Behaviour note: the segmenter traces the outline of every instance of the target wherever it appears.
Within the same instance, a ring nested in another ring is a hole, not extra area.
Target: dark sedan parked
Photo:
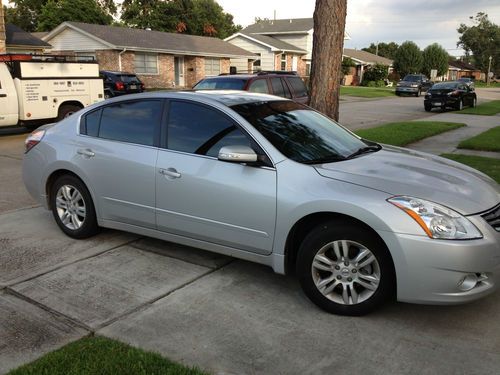
[[[100,76],[103,80],[104,88],[104,94],[106,99],[113,97],[127,94],[140,93],[144,91],[145,87],[144,85],[135,74],[131,73],[114,71],[100,71]]]
[[[477,97],[474,89],[461,82],[451,81],[453,82],[443,82],[434,84],[425,96],[424,105],[425,110],[429,112],[435,107],[438,107],[444,110],[449,107],[453,108],[457,110],[462,110],[464,106],[476,107]]]

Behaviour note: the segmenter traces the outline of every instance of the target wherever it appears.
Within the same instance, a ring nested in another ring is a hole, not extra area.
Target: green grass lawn
[[[8,375],[115,375],[154,375],[158,374],[167,375],[206,375],[206,373],[194,368],[189,368],[172,362],[156,353],[147,352],[113,340],[93,335],[74,342],[44,356],[34,362],[23,366],[8,373]]]
[[[456,113],[463,114],[486,115],[490,116],[495,114],[500,113],[500,100],[496,100],[488,102],[476,106],[475,108],[468,108]]]
[[[373,87],[351,86],[341,86],[340,93],[342,95],[354,96],[358,97],[371,98],[382,97],[395,96],[395,88],[379,88]]]
[[[498,183],[500,184],[500,159],[491,158],[485,157],[464,155],[458,154],[442,154],[441,156],[461,163],[467,165],[480,171],[486,174],[492,178]]]
[[[397,122],[385,124],[378,127],[367,129],[362,129],[354,132],[361,137],[373,141],[398,146],[403,146],[423,139],[438,134],[464,126],[466,124],[446,122],[414,121],[408,121],[404,122]]]
[[[490,84],[491,85],[487,86],[486,82],[478,81],[474,81],[476,82],[474,84],[476,88],[500,88],[500,82],[490,82]]]
[[[462,141],[458,146],[458,148],[488,151],[493,151],[500,152],[500,126],[488,130],[472,138]]]

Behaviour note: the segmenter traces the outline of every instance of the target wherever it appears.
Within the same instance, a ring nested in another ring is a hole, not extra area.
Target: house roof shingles
[[[478,69],[472,65],[463,61],[457,60],[451,60],[450,62],[449,60],[449,65],[453,67],[457,68],[460,70],[466,70],[473,71],[480,70]]]
[[[393,63],[393,61],[387,58],[380,56],[361,50],[351,49],[345,48],[343,54],[343,55],[357,60],[363,62],[371,64],[377,64],[375,63],[391,66]]]
[[[38,48],[51,48],[52,46],[48,43],[12,24],[6,24],[6,42],[7,46],[26,46]]]
[[[306,33],[313,29],[314,25],[313,18],[300,18],[296,19],[288,19],[270,20],[266,20],[250,25],[241,31],[246,34],[258,34],[260,33],[265,34],[290,33]]]
[[[73,22],[66,22],[66,24],[92,35],[118,48],[126,48],[142,50],[167,51],[171,53],[181,53],[187,55],[239,56],[237,57],[244,57],[253,56],[254,54],[217,38],[191,35],[130,28]]]

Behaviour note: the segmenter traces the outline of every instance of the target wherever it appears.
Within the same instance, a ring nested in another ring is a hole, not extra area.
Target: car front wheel
[[[356,316],[369,313],[387,301],[393,294],[395,283],[393,263],[388,250],[383,242],[370,231],[362,227],[346,224],[339,221],[331,221],[317,227],[308,234],[300,246],[297,262],[297,273],[302,287],[308,298],[322,309],[335,314]]]
[[[73,238],[81,239],[90,237],[96,234],[99,230],[96,217],[95,209],[89,192],[81,180],[71,175],[65,175],[58,178],[53,185],[51,192],[51,208],[56,222],[64,233]]]

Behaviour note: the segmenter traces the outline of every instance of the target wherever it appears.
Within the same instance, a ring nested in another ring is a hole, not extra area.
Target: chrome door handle
[[[95,154],[92,150],[88,149],[78,149],[77,152],[77,154],[90,158],[95,156]]]
[[[171,178],[180,178],[181,176],[182,175],[173,168],[170,168],[166,169],[160,168],[158,172],[166,177]]]

